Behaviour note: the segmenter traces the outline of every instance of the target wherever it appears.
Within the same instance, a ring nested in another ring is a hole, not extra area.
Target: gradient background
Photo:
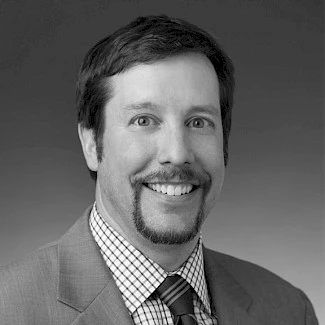
[[[324,6],[322,0],[234,1],[218,0],[194,1],[86,1],[0,0],[0,102],[1,106],[0,131],[0,198],[1,202],[0,229],[0,265],[7,263],[62,235],[94,199],[94,185],[89,177],[77,136],[75,100],[75,84],[78,67],[87,50],[97,41],[139,15],[164,13],[186,19],[214,33],[233,60],[236,68],[237,89],[233,119],[233,129],[230,141],[230,158],[223,194],[204,228],[206,246],[259,264],[275,272],[306,292],[314,304],[320,323],[325,322],[324,305],[324,227],[323,120],[324,60],[323,18]]]

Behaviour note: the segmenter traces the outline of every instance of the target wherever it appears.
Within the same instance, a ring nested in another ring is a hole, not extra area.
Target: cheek
[[[127,177],[132,175],[140,170],[145,167],[149,160],[153,155],[154,149],[154,145],[152,140],[148,137],[140,137],[132,133],[124,132],[120,132],[114,134],[106,144],[104,153],[106,154],[108,163],[112,161],[114,166],[110,165],[115,171],[119,172],[120,175],[123,174]]]
[[[210,192],[212,196],[218,196],[221,190],[223,184],[225,171],[224,160],[223,148],[222,141],[218,138],[211,138],[210,141],[205,141],[203,146],[202,142],[196,147],[197,157],[199,163],[206,172],[208,172],[211,177],[212,183],[212,187]]]
[[[194,139],[193,144],[195,149],[196,157],[205,168],[209,170],[214,170],[222,168],[224,156],[223,151],[223,146],[222,137],[211,136],[211,137],[204,139]]]

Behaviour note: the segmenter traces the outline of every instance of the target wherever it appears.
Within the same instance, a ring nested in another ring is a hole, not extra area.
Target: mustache
[[[144,175],[136,175],[133,180],[133,184],[136,186],[144,183],[163,182],[170,182],[175,181],[183,183],[196,183],[200,186],[205,187],[209,187],[211,183],[211,177],[207,172],[203,171],[199,171],[195,170],[190,167],[171,167],[171,168],[156,170]]]

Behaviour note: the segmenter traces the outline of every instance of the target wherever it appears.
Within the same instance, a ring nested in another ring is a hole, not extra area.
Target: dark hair
[[[230,59],[210,34],[196,26],[180,19],[170,18],[165,15],[140,17],[105,38],[95,45],[87,54],[80,69],[77,85],[77,98],[78,122],[82,127],[93,130],[97,148],[97,156],[100,162],[102,158],[102,140],[105,126],[104,121],[103,107],[111,97],[109,82],[109,77],[122,72],[138,64],[156,62],[165,58],[189,52],[197,52],[206,55],[213,64],[219,80],[220,101],[224,143],[224,160],[226,166],[228,159],[228,141],[231,125],[231,114],[233,102],[234,84],[234,69]],[[90,171],[91,177],[96,180],[97,172]]]

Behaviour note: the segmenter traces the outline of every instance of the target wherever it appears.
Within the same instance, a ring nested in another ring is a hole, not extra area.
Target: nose
[[[159,141],[158,159],[160,164],[169,164],[173,165],[178,166],[186,164],[192,164],[195,159],[190,140],[189,136],[184,128],[178,128],[173,129],[169,128],[164,131],[161,135],[158,141]]]

